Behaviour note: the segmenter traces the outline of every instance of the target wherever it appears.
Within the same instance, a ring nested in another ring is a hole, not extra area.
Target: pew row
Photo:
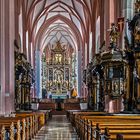
[[[7,122],[7,123],[2,122],[4,123],[0,123],[0,139],[3,140],[15,140],[14,133],[14,123],[13,122],[11,123]]]
[[[45,113],[43,112],[34,112],[30,113],[32,112],[28,113],[30,112],[24,113],[26,112],[19,112],[21,113],[17,113],[16,116],[17,117],[22,117],[26,119],[26,125],[27,123],[26,128],[26,138],[29,139],[33,138],[41,127],[46,123],[45,120]]]
[[[42,111],[39,111],[35,112],[18,112],[14,113],[15,115],[11,117],[5,117],[1,116],[0,119],[0,140],[29,140],[33,138],[41,127],[46,123],[50,116],[48,112],[46,111],[40,112]]]
[[[125,139],[133,140],[134,139],[140,139],[140,117],[132,116],[134,117],[126,116],[118,116],[120,117],[114,116],[82,116],[80,121],[78,122],[76,122],[76,129],[78,133],[79,134],[81,139],[85,139],[86,138],[87,140],[90,139],[90,140],[95,139],[99,140],[99,136],[95,135],[93,135],[97,129],[95,124],[98,123],[99,123],[101,127],[98,131],[106,128],[107,126],[109,130],[109,132],[108,136],[107,133],[99,133],[101,134],[100,137],[104,135],[106,138],[106,140],[112,139],[116,139],[116,135],[119,133],[121,133]],[[89,123],[90,122],[92,123]]]
[[[91,110],[82,110],[84,111],[78,110],[68,110],[67,113],[67,117],[73,126],[75,126],[76,118],[78,115],[106,115],[106,113],[104,112],[94,112]]]
[[[4,125],[0,125],[0,140],[5,140],[6,139],[5,134],[6,136],[5,126]]]
[[[78,133],[81,140],[98,140],[102,139],[109,140],[111,139],[116,140],[114,139],[121,140],[124,136],[124,139],[129,140],[140,139],[140,116],[107,116],[107,114],[104,115],[106,116],[101,116],[104,114],[98,115],[99,114],[93,115],[95,114],[90,112],[86,113],[79,112],[77,113],[72,113],[77,115],[73,115],[74,117],[75,125],[77,133]],[[100,129],[98,130],[96,124],[100,124]],[[99,135],[97,135],[98,133],[96,132],[97,130],[100,132]],[[110,131],[105,131],[108,130]],[[120,137],[121,135],[121,139]]]
[[[8,130],[11,131],[12,131],[14,132],[10,132],[13,134],[14,140],[20,140],[23,134],[24,136],[25,133],[23,129],[23,126],[21,126],[21,122],[20,118],[14,117],[16,118],[6,117],[0,117],[0,124],[5,126],[7,136],[8,136],[7,132],[8,134]],[[14,126],[12,127],[14,127],[13,130],[10,130],[9,129],[9,128],[11,124],[12,122]]]

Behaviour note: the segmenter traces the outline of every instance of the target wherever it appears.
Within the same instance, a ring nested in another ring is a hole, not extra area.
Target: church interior
[[[0,0],[0,140],[140,140],[140,47],[140,0]]]

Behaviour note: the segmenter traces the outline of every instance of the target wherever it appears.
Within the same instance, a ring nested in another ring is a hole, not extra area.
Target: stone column
[[[100,0],[100,10],[99,8],[100,14],[100,45],[102,45],[102,43],[103,43],[105,39],[104,38],[104,21],[105,19],[104,18],[105,14],[104,16],[105,6],[104,8],[105,1],[104,0]]]
[[[13,112],[15,107],[14,106],[15,87],[14,82],[15,78],[14,77],[15,73],[14,68],[14,47],[15,31],[15,13],[14,8],[15,10],[14,4],[14,0],[5,0],[5,26],[6,24],[5,29],[5,61],[5,92],[5,112],[8,113]]]
[[[36,50],[35,53],[35,74],[36,78],[35,76],[36,81],[35,79],[36,83],[36,97],[40,99],[42,98],[42,84],[41,79],[42,81],[41,77],[42,79],[41,74],[41,65],[42,67],[41,62],[41,52],[38,50]]]
[[[109,8],[109,0],[105,0],[107,1],[104,3],[104,36],[106,49],[108,49],[109,43],[109,32],[107,31],[110,27],[109,26],[110,22],[109,21],[110,17]]]
[[[82,96],[82,92],[81,94],[82,90],[81,92],[82,85],[82,81],[80,80],[82,80],[81,75],[81,71],[82,73],[81,68],[81,51],[78,51],[78,60],[77,64],[78,62],[77,72],[78,76],[77,74],[78,78],[77,77],[78,82],[77,80],[78,86],[78,95],[81,96]]]
[[[5,0],[1,0],[0,3],[0,114],[4,114],[5,112],[5,52],[4,54],[5,50],[5,41],[4,43],[5,37],[5,20],[4,22],[5,16],[5,11],[4,13],[5,8],[4,4]]]
[[[128,1],[124,1],[124,8],[122,12],[126,19],[132,19],[134,15],[134,1],[136,0],[126,0]],[[125,28],[125,33],[127,36],[130,44],[131,40],[131,32],[130,32],[128,27],[128,23],[126,23]]]
[[[0,114],[2,114],[9,113],[14,111],[14,95],[15,91],[14,84],[14,48],[15,30],[15,18],[14,3],[15,5],[14,0],[1,0],[0,3],[0,31],[1,29],[0,38],[0,58],[1,56],[0,63],[0,83],[1,87],[0,94]]]

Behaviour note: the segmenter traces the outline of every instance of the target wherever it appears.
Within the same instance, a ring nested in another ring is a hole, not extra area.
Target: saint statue
[[[136,0],[135,7],[135,13],[139,13],[140,9],[140,0]]]
[[[62,62],[62,55],[60,54],[56,54],[55,56],[55,60],[56,64],[61,64]]]
[[[140,44],[140,25],[137,25],[135,28],[134,32],[134,36],[135,42],[136,44]]]
[[[110,44],[112,48],[116,47],[117,43],[117,41],[119,34],[118,27],[114,25],[116,24],[112,23],[111,26],[110,33],[109,37],[110,35]]]

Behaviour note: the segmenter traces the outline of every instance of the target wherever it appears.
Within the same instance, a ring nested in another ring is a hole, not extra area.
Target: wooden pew
[[[29,112],[25,113],[25,112],[23,113],[16,113],[16,117],[0,117],[0,125],[5,125],[6,131],[6,132],[9,136],[10,133],[10,137],[9,140],[26,140],[24,139],[28,140],[32,138],[37,132],[39,130],[39,126],[41,128],[45,123],[45,113],[43,112],[37,112],[27,113]],[[13,124],[13,129],[12,127]],[[15,136],[14,134],[15,132]]]
[[[85,128],[87,127],[88,128],[86,124],[84,123],[83,124],[83,125],[80,125],[81,122],[85,119],[89,120],[94,122],[94,126],[97,121],[98,122],[101,123],[103,120],[106,124],[106,127],[109,126],[109,129],[111,133],[111,138],[116,138],[116,134],[122,131],[120,130],[124,130],[124,126],[127,130],[125,135],[124,136],[125,138],[133,140],[136,138],[136,139],[140,139],[140,137],[136,135],[137,136],[131,135],[136,133],[135,132],[139,133],[140,127],[140,116],[93,116],[91,112],[90,114],[89,112],[86,114],[85,114],[81,112],[78,111],[78,112],[72,114],[78,114],[76,115],[75,116],[75,124],[79,123],[79,127],[76,129],[83,132],[81,133],[85,133],[83,129],[82,128],[86,129]],[[115,122],[112,124],[106,123],[108,122],[108,121]],[[129,120],[129,124],[127,124],[128,126],[126,128],[126,123],[128,123],[128,119]],[[135,124],[130,123],[130,122],[134,121],[135,121]],[[73,122],[74,118],[72,118],[71,121]],[[91,123],[92,128],[93,126],[92,126],[93,124]],[[84,114],[84,118],[82,115]],[[119,120],[115,120],[117,119],[119,118]],[[122,122],[119,121],[122,120]],[[89,136],[89,135],[90,134],[86,135]],[[70,112],[69,115],[70,117]],[[102,119],[105,118],[104,120]],[[131,132],[130,134],[128,133]],[[136,124],[136,128],[135,126]],[[131,131],[132,129],[132,133]],[[84,125],[85,124],[85,127]],[[95,125],[94,127],[95,128]]]
[[[6,135],[5,126],[4,125],[0,125],[0,140],[5,140],[5,133]]]
[[[24,140],[29,140],[29,128],[30,118],[29,117],[17,116],[19,115],[15,116],[20,119],[21,123],[22,128],[21,126],[22,129],[21,130],[21,139]]]
[[[77,117],[79,117],[81,115],[95,115],[93,116],[98,115],[106,115],[106,113],[104,112],[94,112],[91,110],[85,110],[81,111],[77,110],[79,111],[71,111],[69,114],[70,119],[69,117],[69,119],[73,126],[75,126]]]
[[[135,120],[135,122],[138,121],[139,123],[140,117],[140,116],[133,116],[133,118],[129,116],[117,116],[119,117],[115,116],[92,116],[94,115],[90,116],[80,115],[80,117],[77,117],[76,120],[76,124],[80,125],[81,122],[83,122],[79,120],[86,120],[84,119],[88,120],[92,120],[91,121],[96,123],[101,121],[102,123],[102,121],[107,122],[109,121],[107,120],[113,121],[117,120],[116,121],[120,120],[118,121],[122,120],[121,121],[123,120],[123,122],[127,122],[129,120]]]
[[[71,109],[76,110],[80,110],[80,104],[78,103],[64,103],[64,110],[73,110]]]
[[[2,124],[6,126],[6,125],[10,125],[12,122],[14,125],[14,140],[20,140],[21,138],[21,133],[20,129],[21,131],[21,126],[19,118],[9,117],[0,117],[0,124]]]
[[[42,112],[36,111],[38,112],[21,112],[16,114],[16,116],[25,118],[28,125],[26,126],[26,130],[27,136],[26,134],[27,140],[30,139],[35,136],[35,135],[38,131],[45,123],[46,112]]]
[[[54,103],[48,103],[40,102],[39,105],[39,110],[55,110],[56,108],[56,104]]]
[[[21,111],[20,113],[16,113],[16,117],[21,117],[26,119],[26,138],[27,140],[32,138],[35,134],[35,125],[38,125],[35,120],[35,114],[31,113],[27,113],[23,112],[23,114]]]
[[[40,112],[45,114],[45,123],[47,123],[47,122],[51,117],[52,119],[52,110],[39,110],[34,113],[40,113]]]
[[[140,122],[136,122],[134,123],[131,121],[127,120],[127,122],[121,121],[120,120],[112,122],[112,120],[107,120],[111,122],[103,122],[105,121],[101,122],[100,120],[99,124],[100,122],[100,128],[102,129],[106,129],[104,128],[108,127],[112,135],[113,134],[114,134],[116,138],[116,134],[122,132],[126,132],[125,134],[129,135],[128,134],[134,135],[136,131],[137,134],[140,133]],[[89,129],[87,129],[85,130],[87,135],[88,135],[87,138],[90,134],[88,133],[91,133],[92,131],[89,132],[89,130],[90,129],[90,130],[92,129],[93,131],[97,130],[95,128],[95,124],[94,126],[91,120],[91,125],[87,127],[89,128]]]
[[[129,116],[118,116],[120,117],[116,116],[115,117],[113,116],[85,116],[83,117],[84,116],[80,117],[83,119],[79,121],[81,121],[85,119],[86,121],[86,119],[88,120],[83,123],[84,124],[83,126],[79,126],[79,130],[81,128],[85,128],[79,131],[81,131],[80,134],[83,133],[85,135],[84,133],[86,132],[87,136],[86,134],[87,137],[86,138],[88,139],[90,134],[88,133],[92,131],[90,130],[89,132],[88,125],[89,125],[88,121],[89,121],[93,122],[91,123],[91,127],[93,127],[93,125],[97,122],[101,123],[109,127],[110,130],[111,126],[110,128],[110,125],[115,125],[111,128],[114,130],[111,130],[112,133],[115,133],[115,135],[121,131],[119,130],[121,130],[123,129],[118,127],[121,125],[123,126],[121,127],[125,127],[127,124],[128,126],[131,125],[131,129],[129,128],[130,129],[126,131],[125,138],[129,136],[126,135],[128,135],[131,130],[132,130],[131,137],[132,139],[132,134],[138,133],[137,134],[140,132],[139,129],[140,131],[140,120],[139,122],[140,116],[132,116],[135,118],[133,118]],[[132,120],[136,122],[135,123],[133,122],[135,124],[132,124]],[[114,129],[114,126],[116,125],[118,126]],[[85,136],[81,135],[79,136],[83,137]],[[79,122],[79,123],[83,124],[80,122]],[[111,124],[108,123],[112,122],[111,123]],[[114,132],[118,131],[117,132],[117,133]],[[129,121],[129,125],[128,123]],[[136,127],[137,125],[137,129]],[[134,128],[134,132],[133,130]]]
[[[112,128],[109,126],[108,126],[104,128],[104,132],[100,130],[103,130],[103,128],[101,129],[102,128],[98,126],[97,128],[96,126],[96,136],[93,136],[97,138],[95,139],[97,140],[102,138],[100,137],[104,138],[103,137],[107,140],[119,140],[123,139],[128,140],[139,140],[140,138],[140,125],[139,127],[137,126],[130,127],[132,128],[130,130],[129,125],[128,123],[128,127],[124,126],[121,126],[126,128],[123,128],[123,131],[121,128],[117,127],[118,128],[114,130],[114,128]],[[90,140],[94,139],[96,138],[91,137],[93,138],[90,138]],[[117,124],[115,125],[117,126]]]
[[[6,123],[4,122],[2,123],[0,123],[1,128],[2,128],[0,134],[1,132],[1,138],[5,137],[4,138],[4,140],[8,140],[7,139],[11,140],[15,140],[14,133],[14,124],[12,121],[11,123],[7,122]],[[4,130],[2,130],[3,128],[2,129],[3,125],[5,129],[5,136],[3,132]]]

